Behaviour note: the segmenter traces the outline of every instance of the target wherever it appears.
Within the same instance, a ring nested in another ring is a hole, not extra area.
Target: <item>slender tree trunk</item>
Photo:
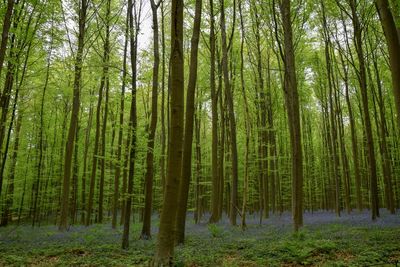
[[[218,211],[218,218],[222,217],[223,210],[225,181],[225,166],[224,162],[225,154],[225,150],[226,128],[225,129],[226,122],[225,101],[222,96],[222,66],[219,54],[218,57],[218,78],[219,76],[218,83],[218,93],[217,98],[219,98],[220,118],[220,135],[218,147],[219,147],[218,169],[219,183],[218,188],[219,186]]]
[[[211,216],[209,222],[214,223],[218,222],[220,218],[219,216],[220,188],[220,184],[219,182],[220,178],[218,174],[218,96],[216,91],[215,76],[215,30],[214,7],[213,0],[209,0],[210,12],[210,35],[209,39],[210,45],[210,83],[211,95],[212,137],[212,174],[211,209]]]
[[[183,30],[183,0],[172,0],[171,11],[171,65],[170,72],[171,96],[170,105],[171,109],[170,130],[168,149],[168,158],[166,184],[164,195],[163,207],[160,219],[160,225],[158,237],[158,244],[155,257],[153,263],[156,266],[168,266],[172,264],[174,252],[174,235],[175,222],[178,200],[177,195],[179,191],[180,174],[181,170],[183,147],[183,125],[184,121],[183,118],[184,112],[183,108],[184,102],[184,75]]]
[[[390,9],[389,0],[375,0],[375,2],[379,15],[382,26],[385,36],[389,52],[390,66],[392,77],[392,85],[395,102],[395,104],[397,111],[397,117],[398,127],[400,127],[400,33],[400,26],[396,30],[395,18],[392,13]]]
[[[164,19],[165,18],[164,11],[164,4],[163,6],[164,1],[161,1],[161,21],[162,25],[161,27],[162,61],[162,70],[161,93],[161,147],[160,168],[161,174],[162,194],[163,196],[165,190],[166,173],[165,168],[166,158],[165,153],[166,155],[166,140],[165,117],[165,78],[166,74],[165,39],[165,29],[164,24],[165,26]]]
[[[19,113],[16,124],[15,128],[14,143],[13,151],[11,159],[10,174],[8,181],[7,191],[5,201],[5,208],[4,208],[0,225],[3,226],[9,225],[7,224],[12,221],[12,214],[13,210],[12,209],[14,201],[14,186],[16,166],[18,157],[18,153],[20,137],[19,138],[22,122],[22,113]]]
[[[386,207],[390,212],[391,214],[395,214],[395,203],[393,190],[392,179],[392,171],[391,160],[390,156],[387,142],[388,134],[385,108],[385,104],[382,92],[383,91],[381,81],[381,77],[379,71],[377,59],[375,56],[373,59],[373,65],[375,73],[375,77],[377,82],[377,99],[379,110],[380,123],[377,123],[377,127],[376,127],[379,132],[379,140],[380,146],[382,167],[383,173],[385,191],[386,203]],[[374,108],[375,114],[378,114],[376,107],[375,100],[374,102]],[[377,122],[377,118],[375,121]]]
[[[292,156],[292,213],[294,224],[294,230],[297,231],[303,224],[303,188],[303,173],[302,152],[299,107],[299,97],[297,87],[297,83],[295,65],[295,60],[293,42],[291,20],[291,11],[290,0],[282,0],[281,7],[282,21],[284,37],[284,58],[283,56],[285,71],[284,76],[285,92],[285,96],[288,113],[288,117]]]
[[[1,74],[5,57],[7,45],[9,37],[9,31],[11,24],[13,11],[15,0],[8,0],[7,2],[7,6],[6,13],[5,11],[2,27],[3,25],[2,32],[0,48],[0,76],[2,75]]]
[[[78,152],[79,144],[79,133],[80,127],[78,122],[75,140],[73,164],[72,185],[72,190],[70,206],[70,210],[71,224],[75,224],[76,220],[78,200],[78,182],[79,162],[79,150]]]
[[[261,172],[260,176],[262,185],[263,217],[268,219],[269,215],[269,191],[268,158],[268,149],[267,114],[268,109],[266,95],[264,89],[264,82],[262,60],[260,28],[260,20],[257,7],[257,2],[253,1],[252,3],[254,16],[254,20],[255,28],[253,29],[255,36],[256,41],[257,61],[257,84],[259,96],[260,122],[260,168]]]
[[[246,138],[245,145],[246,143],[245,150],[245,159],[243,189],[242,214],[241,226],[243,230],[246,228],[246,213],[248,193],[248,183],[249,177],[248,179],[249,159],[249,151],[250,131],[250,121],[251,121],[250,117],[247,97],[246,93],[246,89],[244,77],[244,48],[245,32],[243,19],[242,8],[242,0],[239,3],[239,9],[241,30],[241,34],[240,59],[241,59],[240,72],[241,87],[244,101],[245,109],[245,128]]]
[[[103,212],[104,190],[105,170],[105,166],[106,136],[108,109],[109,91],[110,83],[109,78],[110,44],[110,20],[111,4],[111,0],[108,0],[106,4],[106,10],[105,25],[106,31],[104,45],[103,70],[103,80],[104,78],[103,86],[105,90],[105,100],[104,107],[103,122],[101,136],[102,143],[101,146],[101,170],[99,188],[99,193],[98,222],[101,223],[103,222]]]
[[[117,224],[117,218],[119,199],[119,186],[120,182],[121,170],[124,166],[124,162],[122,160],[122,149],[123,135],[123,131],[125,104],[125,93],[127,70],[127,52],[129,33],[128,21],[129,19],[129,9],[126,18],[126,23],[124,47],[123,67],[122,74],[121,82],[122,82],[120,98],[120,103],[119,124],[118,137],[117,158],[117,162],[115,171],[114,182],[113,206],[112,223],[112,228],[115,229]]]
[[[350,99],[349,88],[348,66],[347,66],[342,53],[338,53],[341,61],[343,72],[343,79],[345,90],[345,98],[349,117],[351,137],[351,145],[353,157],[354,171],[355,181],[356,203],[357,209],[362,212],[362,199],[361,184],[361,180],[359,162],[358,148],[357,139],[357,135],[354,116],[353,110]]]
[[[99,155],[98,154],[100,138],[101,116],[101,108],[103,96],[104,83],[105,77],[104,78],[104,71],[102,76],[98,94],[98,100],[96,110],[96,120],[95,137],[95,141],[93,153],[92,166],[91,174],[90,179],[89,191],[87,211],[86,218],[86,226],[89,226],[91,223],[91,221],[93,206],[96,176],[97,171],[98,159]]]
[[[83,155],[83,171],[81,185],[82,183],[81,196],[81,224],[85,224],[86,206],[86,189],[87,169],[87,165],[90,139],[90,135],[92,123],[93,113],[93,106],[90,102],[88,123],[85,132],[85,143]],[[89,94],[92,95],[92,93]]]
[[[22,215],[24,203],[26,191],[27,178],[28,168],[30,161],[30,150],[28,150],[28,154],[26,158],[27,167],[25,169],[24,178],[24,182],[22,192],[21,200],[19,204],[18,216],[18,220],[17,222],[19,226]]]
[[[153,24],[153,48],[154,59],[153,68],[152,91],[152,106],[150,127],[149,132],[147,146],[146,166],[145,181],[145,205],[143,219],[143,225],[141,235],[141,239],[147,239],[151,238],[151,226],[152,204],[153,183],[154,175],[154,141],[157,124],[158,95],[159,65],[160,58],[159,51],[159,42],[158,23],[157,12],[160,2],[156,4],[154,0],[151,0],[150,4],[151,4]]]
[[[28,59],[31,46],[30,42],[28,49],[27,56],[26,56],[21,77],[20,82],[16,87],[12,112],[11,118],[8,129],[6,142],[5,145],[3,156],[1,163],[0,178],[2,184],[2,182],[8,153],[9,145],[10,141],[11,131],[13,127],[14,121],[16,114],[17,105],[18,101],[20,88],[24,79],[27,68]],[[10,79],[9,78],[6,82],[6,83],[10,81]],[[11,88],[7,89],[9,90],[11,94]],[[18,76],[18,73],[15,74]],[[10,88],[13,85],[11,84]],[[0,185],[0,189],[1,191],[1,187]]]
[[[15,64],[14,62],[17,58],[13,50],[15,49],[14,44],[15,46],[15,34],[12,35],[11,41],[9,59],[7,65],[7,71],[5,76],[4,87],[1,95],[0,102],[1,107],[0,128],[0,157],[1,161],[0,178],[0,196],[2,191],[5,163],[7,155],[1,148],[3,145],[4,139],[6,135],[6,129],[7,117],[9,109],[12,90],[14,82],[15,68]]]
[[[132,79],[131,77],[132,94],[129,125],[129,130],[131,131],[129,155],[129,170],[127,184],[127,194],[125,210],[124,224],[122,240],[122,248],[126,250],[129,246],[129,236],[130,222],[132,203],[132,199],[135,167],[136,149],[136,142],[137,138],[136,134],[137,126],[137,108],[136,101],[137,79],[137,60],[138,38],[141,20],[142,4],[144,3],[140,0],[138,4],[135,0],[132,4],[132,0],[128,0],[129,17],[130,41],[131,71]]]
[[[37,185],[38,186],[41,180],[43,168],[43,148],[44,144],[43,131],[45,127],[44,124],[44,114],[45,98],[49,80],[50,72],[50,66],[52,51],[52,46],[53,38],[51,41],[49,55],[48,53],[45,81],[42,92],[41,100],[40,113],[39,115],[40,117],[39,133],[38,140],[38,156],[37,171],[36,175]],[[36,214],[34,214],[33,219],[33,225],[36,219]],[[38,192],[37,193],[35,199],[35,203],[37,202]]]
[[[336,93],[335,100],[336,98],[336,108],[338,113],[338,117],[337,119],[339,128],[338,126],[339,134],[338,132],[340,153],[342,165],[342,170],[344,183],[345,203],[346,208],[348,215],[352,211],[351,200],[351,191],[350,174],[350,170],[346,148],[345,143],[344,124],[344,120],[342,111],[342,107],[339,101],[339,97],[338,95],[339,93],[338,86],[335,91]]]
[[[220,15],[221,33],[222,55],[222,68],[224,80],[225,90],[226,96],[227,98],[228,114],[230,130],[232,166],[232,186],[229,217],[231,225],[236,225],[236,221],[238,205],[237,203],[238,185],[238,155],[237,151],[236,130],[236,125],[234,109],[233,95],[230,81],[228,65],[228,52],[226,30],[224,1],[220,0]]]
[[[124,154],[123,164],[122,177],[122,190],[121,190],[122,200],[121,207],[122,205],[121,213],[120,222],[121,226],[124,223],[125,219],[126,203],[127,187],[128,171],[129,165],[130,149],[131,139],[132,133],[131,135],[131,131],[128,127],[128,132],[126,142]]]
[[[270,56],[268,53],[267,64],[267,74],[268,90],[266,94],[266,107],[267,111],[268,131],[268,142],[269,146],[268,163],[268,173],[270,184],[270,199],[272,211],[274,213],[276,212],[277,192],[277,183],[279,182],[277,172],[278,172],[277,165],[277,156],[276,139],[274,126],[273,109],[272,93],[271,74],[270,60]]]
[[[200,184],[202,179],[202,175],[201,152],[201,144],[200,135],[201,125],[200,114],[202,109],[202,105],[201,101],[198,101],[198,106],[197,111],[195,114],[195,129],[196,151],[195,155],[196,165],[196,200],[195,205],[196,209],[195,214],[195,222],[196,224],[200,222],[203,212],[203,207],[202,203],[203,197],[203,186]],[[199,99],[199,97],[196,98]],[[217,208],[218,210],[218,205]]]
[[[59,231],[65,231],[68,227],[68,211],[71,171],[72,160],[75,137],[78,121],[80,102],[80,96],[81,78],[83,58],[83,53],[85,36],[88,4],[87,0],[80,0],[79,17],[78,47],[76,54],[75,63],[73,97],[73,103],[70,124],[66,146],[64,164],[64,171],[63,184],[61,208],[61,214],[59,226]]]
[[[334,79],[332,63],[330,51],[331,47],[331,41],[330,41],[327,23],[325,15],[325,6],[323,1],[321,1],[322,9],[322,22],[324,31],[325,59],[329,92],[328,96],[329,102],[330,137],[331,148],[333,167],[333,178],[335,182],[335,211],[337,216],[340,216],[341,211],[340,200],[340,174],[339,170],[340,166],[338,147],[338,138],[336,117],[337,111],[334,104],[336,95],[334,87]]]
[[[183,154],[181,170],[181,178],[178,197],[178,205],[176,217],[175,234],[176,244],[182,244],[184,243],[187,206],[192,165],[192,154],[193,132],[195,105],[195,97],[197,77],[198,53],[198,46],[199,42],[201,21],[202,5],[202,0],[196,0],[194,23],[191,44],[190,66],[189,73],[189,80],[187,90],[185,122],[183,149]]]
[[[356,49],[358,61],[359,61],[358,78],[360,86],[361,96],[362,110],[364,118],[365,125],[366,145],[367,159],[369,167],[370,175],[370,190],[371,212],[372,220],[375,220],[379,215],[379,206],[378,189],[377,180],[376,161],[371,121],[369,113],[368,94],[365,60],[364,55],[362,44],[362,30],[356,8],[356,0],[351,0],[350,4],[352,15],[352,19],[354,30],[354,41]]]

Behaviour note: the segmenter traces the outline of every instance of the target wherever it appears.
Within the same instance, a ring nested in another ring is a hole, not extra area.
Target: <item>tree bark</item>
[[[143,2],[139,0],[138,7],[136,0],[128,0],[129,19],[130,39],[131,72],[131,79],[132,93],[130,114],[129,125],[129,129],[131,132],[129,154],[129,169],[127,183],[127,196],[126,201],[124,223],[122,241],[122,249],[128,249],[129,245],[129,235],[131,211],[132,207],[134,177],[136,152],[136,144],[137,138],[136,134],[137,126],[137,106],[136,102],[137,82],[137,63],[138,37],[140,28],[142,7]]]
[[[184,243],[187,206],[192,165],[192,154],[193,132],[195,105],[195,97],[197,77],[198,53],[198,46],[199,42],[201,21],[202,5],[202,0],[196,0],[195,5],[195,13],[193,30],[191,42],[190,68],[189,71],[189,80],[187,89],[186,102],[185,127],[184,131],[183,156],[181,170],[181,178],[178,197],[178,205],[176,217],[175,234],[176,244],[182,244]]]
[[[381,155],[382,168],[384,181],[385,193],[386,207],[390,212],[391,214],[395,214],[396,209],[395,204],[393,189],[392,180],[392,172],[391,159],[389,151],[387,139],[389,136],[386,119],[385,104],[382,91],[383,91],[382,86],[380,73],[376,56],[372,52],[373,56],[373,66],[374,68],[377,87],[377,96],[375,92],[374,95],[376,95],[377,101],[374,101],[374,108],[375,114],[378,114],[376,107],[376,103],[378,101],[380,124],[376,118],[376,127],[378,131],[379,135],[379,140]]]
[[[121,82],[120,106],[119,121],[118,139],[117,156],[117,161],[114,179],[114,186],[113,205],[112,224],[112,228],[115,229],[117,224],[117,217],[119,202],[119,195],[120,197],[119,188],[121,171],[124,167],[124,163],[122,160],[122,153],[123,131],[124,118],[125,104],[125,93],[127,70],[127,52],[129,33],[128,21],[129,19],[129,9],[126,17],[124,49],[123,66]]]
[[[183,118],[184,112],[183,108],[184,102],[184,64],[183,41],[183,0],[172,0],[171,11],[171,43],[170,76],[171,94],[170,107],[171,111],[170,128],[170,134],[168,144],[168,158],[166,184],[165,188],[163,204],[160,220],[160,225],[158,237],[158,244],[155,257],[153,263],[154,266],[168,266],[172,264],[174,252],[175,222],[178,200],[177,196],[179,188],[182,161],[183,127]]]
[[[157,124],[158,95],[159,65],[160,61],[159,48],[159,42],[158,23],[157,12],[160,2],[156,4],[154,0],[150,1],[152,11],[153,29],[153,50],[154,60],[153,67],[152,90],[152,106],[150,127],[149,132],[147,144],[146,166],[145,181],[145,203],[143,219],[143,225],[141,234],[140,239],[151,239],[151,226],[152,204],[153,183],[154,175],[154,141]]]
[[[221,33],[222,55],[222,67],[225,90],[227,101],[228,110],[228,114],[230,130],[231,145],[232,175],[232,189],[230,197],[230,211],[229,215],[231,225],[236,225],[236,221],[238,205],[237,203],[238,185],[238,155],[237,151],[236,130],[236,125],[234,109],[233,95],[229,76],[228,57],[227,38],[226,33],[225,10],[224,1],[220,0],[220,15]]]
[[[299,97],[297,87],[297,83],[295,65],[295,60],[293,44],[291,17],[291,11],[290,0],[283,0],[280,7],[281,9],[284,41],[284,65],[285,69],[284,78],[285,96],[287,108],[291,146],[292,168],[292,213],[294,224],[294,230],[298,231],[303,224],[303,170],[302,153],[299,106]]]
[[[7,7],[2,26],[3,26],[1,39],[0,50],[0,76],[2,75],[1,74],[5,57],[8,40],[9,36],[8,37],[10,26],[11,26],[11,22],[13,11],[15,0],[8,0],[7,3]]]
[[[371,216],[374,221],[379,215],[379,206],[378,189],[377,180],[376,161],[371,121],[369,113],[368,94],[365,60],[364,53],[362,45],[362,30],[356,8],[356,0],[350,0],[350,5],[352,17],[352,21],[354,30],[354,41],[356,49],[359,67],[358,72],[358,80],[360,85],[361,97],[362,111],[364,119],[365,126],[366,144],[366,148],[367,158],[370,174],[370,188]]]
[[[250,117],[247,97],[246,90],[244,75],[244,48],[245,32],[243,19],[242,8],[242,1],[240,1],[239,4],[240,23],[241,29],[241,36],[240,57],[241,61],[240,68],[240,76],[242,93],[244,101],[245,109],[245,131],[246,135],[245,148],[245,159],[243,189],[242,213],[241,226],[243,231],[246,227],[246,215],[248,192],[248,184],[249,176],[248,178],[249,166],[249,148],[250,136],[251,132],[250,127],[251,118]]]
[[[160,169],[161,175],[162,193],[163,196],[165,189],[166,173],[165,168],[166,158],[165,154],[166,154],[166,140],[165,117],[165,78],[166,74],[165,45],[165,28],[164,17],[165,19],[163,1],[161,1],[161,24],[162,22],[161,31],[161,35],[162,57],[162,70],[161,93],[161,146]]]
[[[86,19],[88,4],[87,0],[80,0],[79,19],[78,46],[76,54],[75,63],[74,78],[73,101],[72,111],[65,152],[66,150],[64,161],[64,171],[62,193],[61,210],[61,214],[59,226],[59,231],[65,231],[68,227],[68,218],[69,198],[70,186],[71,170],[73,151],[78,120],[80,101],[80,94],[81,80],[83,57],[84,42],[86,29]]]
[[[354,170],[355,180],[356,202],[357,209],[361,212],[362,210],[362,201],[361,182],[359,157],[357,139],[357,135],[354,116],[353,110],[350,99],[349,90],[349,86],[348,67],[345,63],[342,53],[339,53],[340,59],[342,64],[343,74],[343,78],[345,89],[345,98],[349,117],[351,137],[352,150],[353,158]]]
[[[19,138],[22,122],[22,114],[21,112],[18,116],[15,128],[14,143],[13,151],[11,159],[10,174],[8,181],[7,191],[5,201],[5,208],[4,208],[0,225],[3,226],[7,226],[12,220],[12,210],[14,199],[14,184],[16,167],[18,154],[19,145],[20,137]]]
[[[215,223],[219,221],[219,209],[220,187],[218,171],[218,96],[216,91],[215,76],[215,28],[214,7],[213,0],[209,0],[210,12],[210,35],[209,39],[210,45],[210,84],[211,96],[212,136],[212,178],[211,201],[211,215],[209,223]]]
[[[324,1],[321,1],[323,32],[325,51],[325,59],[327,74],[328,85],[329,91],[328,97],[329,101],[329,109],[330,131],[330,140],[331,154],[333,165],[333,171],[332,175],[335,182],[335,211],[337,216],[340,216],[341,212],[340,199],[340,174],[339,170],[340,166],[338,147],[338,138],[336,117],[337,111],[334,104],[336,98],[336,94],[334,86],[334,79],[332,63],[330,51],[331,49],[331,42],[329,36],[328,28],[326,18]]]
[[[104,78],[103,86],[105,90],[105,100],[104,107],[103,122],[101,136],[102,143],[101,148],[101,168],[99,188],[98,218],[98,222],[102,224],[103,218],[103,212],[104,190],[105,166],[106,136],[108,109],[109,91],[110,83],[109,78],[110,44],[110,20],[111,4],[111,0],[108,0],[107,2],[105,22],[106,34],[104,44],[103,69],[103,80]]]
[[[395,19],[390,9],[389,0],[375,0],[376,7],[378,11],[380,19],[385,36],[389,52],[390,68],[392,76],[392,85],[395,102],[395,104],[397,111],[397,121],[399,129],[400,127],[400,33],[400,28],[396,28]]]

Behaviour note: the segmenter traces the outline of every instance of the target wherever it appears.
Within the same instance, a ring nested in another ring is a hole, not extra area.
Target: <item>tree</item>
[[[151,236],[151,226],[152,204],[153,179],[154,177],[153,164],[154,166],[154,142],[155,134],[157,123],[158,96],[159,82],[159,65],[160,61],[159,48],[159,35],[157,11],[161,3],[161,0],[156,4],[154,0],[151,0],[152,17],[153,25],[153,48],[154,58],[153,69],[152,92],[152,102],[151,119],[148,139],[147,148],[146,164],[145,185],[145,205],[143,219],[143,224],[141,236],[142,239],[149,239]]]
[[[179,191],[180,173],[181,172],[183,141],[183,115],[184,80],[183,35],[183,0],[172,0],[171,5],[171,38],[170,79],[171,90],[170,103],[171,116],[170,123],[170,133],[168,143],[168,158],[166,184],[164,194],[163,207],[160,218],[160,223],[156,253],[153,263],[154,266],[168,266],[172,264],[174,250],[175,230],[174,232],[177,206],[178,202],[177,196]]]
[[[202,6],[202,0],[196,0],[194,23],[193,32],[191,42],[191,50],[190,61],[189,78],[187,90],[184,137],[183,148],[183,153],[181,175],[178,198],[178,207],[176,217],[176,235],[175,239],[177,244],[182,244],[184,241],[185,228],[188,198],[190,181],[191,177],[192,157],[193,130],[194,122],[195,104],[196,82],[197,82],[198,48],[200,33]]]
[[[137,85],[137,60],[138,38],[140,27],[143,3],[141,0],[137,4],[136,0],[128,0],[129,20],[130,53],[131,61],[131,79],[132,93],[130,114],[129,123],[129,129],[131,132],[129,154],[129,171],[128,175],[127,196],[125,207],[124,226],[122,240],[122,248],[126,250],[129,246],[129,237],[130,221],[132,205],[132,199],[134,178],[136,150],[136,142],[137,138],[136,134],[137,128],[137,105],[136,101]]]
[[[80,92],[82,71],[84,43],[85,39],[88,4],[88,0],[82,0],[79,2],[78,17],[78,24],[79,28],[77,42],[78,42],[75,60],[74,82],[73,87],[73,102],[72,111],[68,133],[68,136],[65,151],[63,183],[61,210],[61,214],[59,226],[59,231],[65,231],[68,227],[68,215],[69,199],[70,183],[72,159],[76,132],[78,123],[79,110],[80,104]]]
[[[284,64],[284,83],[285,99],[288,117],[290,137],[292,164],[292,213],[294,225],[294,230],[298,231],[303,224],[303,176],[302,153],[299,107],[299,97],[297,88],[296,71],[291,20],[291,5],[290,0],[283,0],[280,6],[282,21],[284,44],[282,57]]]
[[[242,0],[239,3],[239,11],[240,21],[241,35],[240,57],[241,61],[240,70],[240,75],[242,91],[244,101],[245,111],[245,129],[246,139],[245,144],[246,142],[245,155],[245,165],[243,187],[242,215],[241,226],[243,230],[246,228],[246,210],[248,194],[249,180],[248,174],[249,164],[249,152],[250,132],[251,134],[250,125],[250,119],[248,103],[246,92],[246,89],[244,75],[244,47],[245,31],[242,10]]]
[[[230,221],[232,225],[236,225],[236,221],[238,205],[237,201],[238,187],[238,154],[237,150],[236,129],[236,125],[234,109],[233,95],[229,76],[228,57],[228,48],[226,32],[225,11],[224,1],[220,0],[220,20],[221,34],[222,56],[222,68],[225,92],[227,101],[230,136],[231,153],[232,169],[232,187],[230,203],[230,211],[229,215]]]
[[[111,4],[111,0],[107,0],[106,5],[106,14],[104,19],[105,23],[105,34],[104,47],[103,70],[103,75],[102,79],[103,83],[103,90],[105,90],[105,97],[103,121],[101,136],[102,141],[101,148],[101,171],[99,187],[99,198],[98,219],[99,223],[102,223],[103,217],[103,208],[104,190],[105,170],[105,166],[106,134],[107,127],[108,107],[110,86],[109,72],[110,50],[110,22]]]
[[[6,52],[7,45],[9,38],[9,30],[11,25],[12,17],[14,6],[15,1],[13,0],[7,0],[7,5],[6,12],[4,16],[2,32],[1,38],[0,51],[0,76],[2,71],[5,56]]]
[[[356,0],[349,0],[349,4],[351,9],[351,17],[353,25],[354,31],[354,40],[358,61],[359,67],[357,70],[358,75],[358,80],[360,87],[361,98],[362,106],[362,110],[364,118],[365,126],[365,130],[367,145],[366,149],[367,151],[367,158],[370,175],[370,190],[371,194],[370,198],[371,204],[371,212],[372,220],[375,220],[379,215],[379,207],[378,190],[377,179],[376,162],[372,129],[370,116],[369,113],[368,92],[365,62],[363,46],[362,41],[362,28],[359,20],[359,16],[356,9],[357,5]]]
[[[209,4],[210,8],[210,35],[209,39],[210,47],[210,87],[211,91],[212,127],[212,176],[211,209],[211,216],[209,222],[214,223],[219,220],[219,205],[221,196],[220,193],[220,178],[218,174],[218,96],[216,92],[215,75],[215,31],[214,27],[215,22],[214,15],[214,7],[213,0],[210,0]]]
[[[393,92],[395,100],[395,104],[397,111],[398,126],[400,124],[400,37],[398,28],[396,29],[395,19],[390,9],[389,0],[376,0],[375,2],[385,36],[389,52],[390,68],[392,75],[392,84]]]
[[[119,198],[120,194],[119,189],[121,170],[126,165],[122,160],[122,151],[123,135],[123,131],[125,104],[125,91],[126,87],[127,65],[127,54],[129,31],[129,10],[127,10],[126,20],[125,25],[125,32],[123,65],[122,76],[121,81],[122,85],[121,86],[120,102],[119,123],[118,137],[117,154],[117,161],[114,179],[114,192],[113,205],[112,226],[115,230],[117,221],[118,208]]]

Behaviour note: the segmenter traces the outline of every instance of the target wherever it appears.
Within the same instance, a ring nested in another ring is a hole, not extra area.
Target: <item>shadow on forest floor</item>
[[[381,217],[373,223],[368,212],[344,214],[340,217],[328,212],[304,213],[304,227],[295,235],[292,230],[290,212],[279,215],[272,215],[259,225],[259,215],[247,215],[247,229],[243,232],[240,227],[231,227],[226,217],[219,224],[207,225],[207,214],[200,224],[194,224],[192,213],[188,215],[185,245],[176,248],[176,266],[296,266],[300,265],[317,266],[396,266],[400,266],[400,211],[395,215],[391,215],[385,210],[381,210]],[[120,249],[122,226],[115,230],[111,229],[110,223],[87,227],[79,225],[72,226],[68,232],[58,232],[56,226],[51,225],[34,228],[28,225],[10,226],[0,229],[0,266],[24,266],[64,266],[68,265],[99,266],[146,266],[154,253],[158,220],[158,216],[153,216],[153,239],[149,241],[138,240],[141,228],[141,223],[134,223],[131,228],[130,250]]]

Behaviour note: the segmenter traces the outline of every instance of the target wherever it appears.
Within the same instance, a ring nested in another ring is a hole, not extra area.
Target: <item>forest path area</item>
[[[186,244],[176,248],[176,266],[296,266],[300,265],[315,266],[393,266],[400,265],[400,214],[392,215],[381,209],[381,217],[375,222],[371,223],[370,214],[366,211],[362,213],[355,212],[337,217],[334,213],[324,212],[304,213],[305,226],[297,234],[293,234],[290,212],[279,215],[272,215],[259,225],[259,215],[248,215],[247,228],[244,232],[240,227],[230,227],[227,217],[217,224],[208,225],[206,215],[201,224],[194,224],[191,214],[187,224]],[[56,226],[50,225],[33,228],[29,225],[13,225],[0,229],[0,266],[147,266],[153,255],[156,243],[156,234],[153,234],[153,239],[149,241],[138,240],[142,224],[137,222],[132,225],[130,245],[129,250],[122,250],[120,242],[122,233],[122,226],[113,231],[110,224],[98,224],[87,227],[79,225],[73,226],[66,232],[59,232]],[[157,232],[158,216],[153,216],[153,232]]]

